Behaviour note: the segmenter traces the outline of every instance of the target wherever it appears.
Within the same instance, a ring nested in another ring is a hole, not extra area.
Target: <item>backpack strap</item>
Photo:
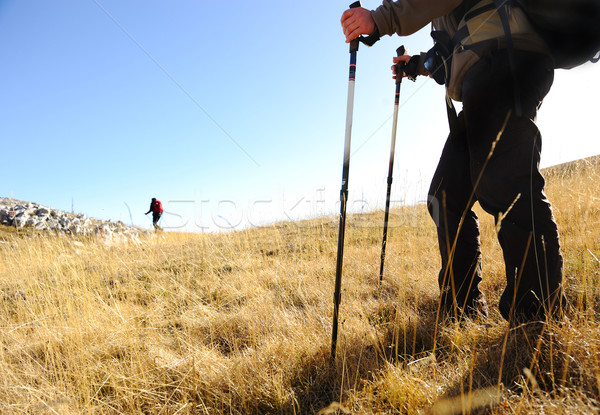
[[[522,116],[522,112],[520,96],[517,80],[516,66],[513,40],[511,35],[509,19],[508,20],[507,7],[510,10],[511,5],[510,0],[494,0],[494,4],[500,18],[505,36],[509,63],[513,84],[513,93],[515,104],[515,113],[518,117]]]
[[[509,64],[513,86],[513,91],[515,115],[522,116],[522,110],[519,87],[517,81],[517,74],[513,38],[512,39],[509,17],[513,4],[518,8],[520,0],[464,0],[459,6],[454,9],[452,13],[458,25],[458,29],[452,38],[450,42],[451,47],[459,46],[465,48],[479,47],[485,49],[498,47],[498,43],[497,39],[491,38],[488,40],[479,40],[471,38],[471,34],[467,22],[485,13],[496,11],[496,19],[499,19],[504,33]],[[457,113],[449,97],[446,97],[446,106],[451,135],[453,135],[453,131],[459,128]],[[487,22],[490,17],[481,16],[482,26]],[[469,39],[468,46],[464,44],[465,39]],[[434,38],[437,44],[439,40]]]
[[[490,0],[489,2],[484,2],[481,0],[471,7],[466,9],[462,16],[457,18],[458,28],[452,39],[454,45],[462,44],[463,40],[469,38],[471,34],[469,31],[469,26],[466,24],[460,24],[461,20],[462,21],[466,22],[482,14],[496,9],[494,2]],[[475,8],[474,6],[479,2],[483,2],[482,6]]]
[[[459,130],[458,116],[452,100],[447,96],[446,99],[446,107],[449,126],[450,132],[450,137],[455,137]]]
[[[434,30],[433,25],[431,35],[434,41],[434,46],[425,54],[424,63],[425,70],[429,72],[430,76],[439,84],[448,86],[448,82],[450,77],[450,69],[453,53],[453,43],[448,32]],[[450,133],[452,137],[457,129],[457,115],[456,110],[446,90],[446,98],[445,100]]]
[[[452,39],[452,44],[462,48],[476,49],[481,50],[499,48],[498,38],[490,37],[490,31],[498,30],[500,26],[502,27],[513,86],[514,106],[516,116],[522,116],[520,93],[518,86],[514,44],[511,32],[511,22],[509,18],[513,7],[520,7],[520,0],[465,0],[461,5],[463,12],[462,17],[455,16],[460,24]],[[473,33],[470,32],[470,27],[477,30]],[[474,23],[469,24],[470,20]]]
[[[437,45],[445,46],[448,50],[448,62],[451,62],[453,48],[461,43],[462,40],[470,36],[469,29],[466,24],[462,25],[460,23],[471,19],[484,13],[495,9],[494,3],[490,0],[465,0],[451,12],[456,22],[458,29],[452,38],[441,38],[444,33],[432,31],[432,35]],[[461,131],[464,127],[459,121],[456,109],[450,97],[446,94],[446,99],[445,99],[448,121],[450,129],[450,136],[453,137]],[[445,81],[447,86],[450,75],[446,67]],[[494,41],[490,43],[496,44]],[[436,77],[436,81],[439,83]]]
[[[466,16],[468,12],[472,9],[479,3],[484,0],[465,0],[451,12],[452,13],[457,23],[461,21]]]

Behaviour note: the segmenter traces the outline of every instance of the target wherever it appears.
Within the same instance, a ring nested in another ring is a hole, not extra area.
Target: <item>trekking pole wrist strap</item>
[[[403,69],[404,73],[410,80],[415,81],[419,71],[418,70],[421,57],[420,55],[413,55],[409,61],[406,64]]]
[[[380,33],[377,26],[376,25],[372,33],[367,36],[362,36],[359,38],[362,43],[368,46],[373,46],[376,42],[380,40]]]

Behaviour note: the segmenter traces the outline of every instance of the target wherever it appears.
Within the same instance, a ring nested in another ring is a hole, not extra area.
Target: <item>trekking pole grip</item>
[[[359,47],[359,37],[356,38],[350,42],[350,53],[352,53],[358,51]],[[349,6],[350,9],[362,7],[360,1],[356,1]]]
[[[400,84],[404,75],[404,68],[407,64],[404,62],[398,62],[396,65],[396,84]],[[397,53],[397,57],[403,56],[405,53],[405,48],[403,44],[402,46],[398,47],[396,51]]]

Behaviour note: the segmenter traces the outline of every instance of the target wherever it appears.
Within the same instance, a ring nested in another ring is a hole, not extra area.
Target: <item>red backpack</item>
[[[162,207],[162,203],[158,200],[156,200],[153,205],[153,212],[162,213],[163,211]]]

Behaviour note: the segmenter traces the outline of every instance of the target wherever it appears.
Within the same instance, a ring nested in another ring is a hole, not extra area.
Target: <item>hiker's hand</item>
[[[349,43],[360,35],[369,35],[375,30],[375,23],[371,15],[370,11],[361,7],[359,8],[354,8],[346,10],[342,15],[341,22],[346,39],[346,43]]]
[[[403,55],[401,56],[397,56],[393,58],[393,63],[395,64],[391,67],[393,75],[393,79],[396,79],[396,65],[401,62],[405,64],[407,64],[411,58],[411,56],[409,55]],[[407,75],[403,73],[403,77],[406,77]]]

